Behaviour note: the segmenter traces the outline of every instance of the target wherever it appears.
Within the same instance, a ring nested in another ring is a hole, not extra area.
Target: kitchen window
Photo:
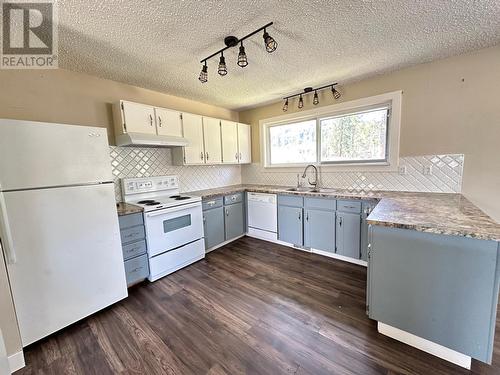
[[[307,164],[320,164],[332,167],[343,167],[351,165],[363,166],[374,165],[381,167],[393,165],[397,165],[399,150],[399,130],[401,98],[401,92],[396,92],[306,111],[261,121],[263,132],[263,156],[266,167],[301,167]]]
[[[385,107],[356,113],[351,113],[333,117],[319,119],[320,135],[320,162],[330,163],[369,162],[387,162],[387,147],[389,108]]]
[[[269,126],[270,159],[271,164],[285,164],[310,163],[316,161],[316,152],[317,148],[316,143],[316,120],[310,120],[299,122],[274,126]]]

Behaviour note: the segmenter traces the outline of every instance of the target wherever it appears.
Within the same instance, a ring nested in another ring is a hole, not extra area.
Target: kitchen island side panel
[[[388,227],[373,226],[371,238],[372,248],[369,261],[370,279],[369,316],[373,319],[421,337],[487,363],[491,363],[499,286],[498,269],[499,246],[497,242],[454,236],[441,235]]]

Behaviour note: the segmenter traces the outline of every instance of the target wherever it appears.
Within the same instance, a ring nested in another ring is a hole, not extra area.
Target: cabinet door
[[[222,147],[223,155],[222,154],[223,163],[233,164],[237,164],[239,162],[238,145],[238,125],[236,122],[221,120]]]
[[[304,235],[304,246],[334,253],[335,251],[335,211],[327,211],[307,209],[305,212]]]
[[[243,203],[238,203],[230,205],[224,207],[225,213],[225,239],[229,240],[244,234],[244,218]]]
[[[126,129],[130,133],[156,134],[156,129],[154,107],[149,106],[137,103],[123,101],[122,104],[122,112]]]
[[[336,229],[336,253],[348,257],[359,259],[360,257],[360,239],[361,219],[359,214],[337,212]]]
[[[225,241],[224,229],[224,214],[223,207],[219,207],[217,208],[203,211],[204,235],[205,243],[205,248],[209,249]]]
[[[210,118],[204,117],[203,119],[205,159],[207,164],[218,164],[222,162],[222,146],[221,139],[220,120],[214,118]]]
[[[182,122],[183,124],[183,133],[184,137],[188,140],[189,144],[184,147],[184,164],[201,164],[205,163],[205,157],[203,143],[203,128],[202,117],[197,115],[190,114],[184,113]]]
[[[278,239],[285,242],[301,246],[303,245],[303,209],[301,208],[284,206],[278,206]]]
[[[251,129],[250,125],[238,123],[238,139],[239,161],[240,164],[251,163]]]
[[[182,116],[180,112],[166,109],[162,108],[155,108],[157,131],[157,135],[164,135],[171,136],[182,137]]]

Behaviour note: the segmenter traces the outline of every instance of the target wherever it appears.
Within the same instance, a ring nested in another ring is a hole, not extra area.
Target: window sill
[[[311,164],[326,172],[355,172],[359,171],[368,172],[393,172],[398,170],[397,163],[391,163],[387,161],[383,162],[379,162],[347,163],[343,164],[331,163],[308,163],[290,164],[268,165],[262,165],[264,169],[272,170],[278,172],[289,172],[302,171],[306,166]]]

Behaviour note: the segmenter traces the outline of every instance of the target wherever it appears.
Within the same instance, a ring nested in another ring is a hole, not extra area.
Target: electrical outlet
[[[405,166],[399,166],[398,171],[399,171],[399,175],[406,175],[407,173],[407,167]]]
[[[424,166],[423,170],[423,174],[426,175],[432,175],[432,171],[433,171],[432,165],[427,165],[425,166]]]

